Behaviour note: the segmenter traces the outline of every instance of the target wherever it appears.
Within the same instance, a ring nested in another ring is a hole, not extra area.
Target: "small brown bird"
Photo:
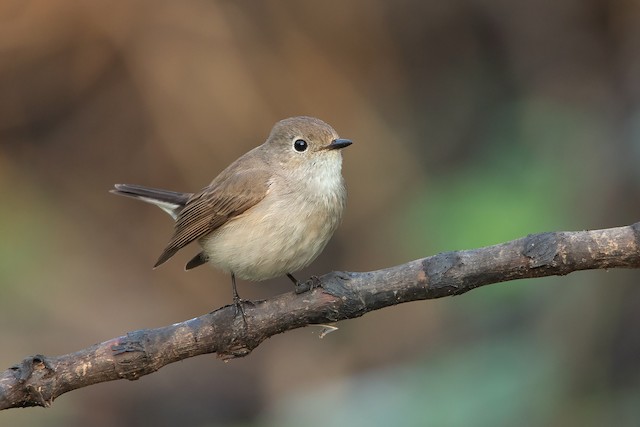
[[[203,250],[186,264],[186,271],[207,262],[231,274],[234,302],[242,312],[241,300],[237,292],[235,278],[258,281],[286,275],[297,284],[291,273],[306,267],[320,254],[340,223],[346,202],[346,192],[341,171],[342,162],[341,149],[353,143],[347,139],[341,139],[333,128],[317,118],[301,116],[282,120],[274,126],[266,142],[243,155],[224,170],[207,186],[198,193],[184,193],[127,184],[116,184],[112,193],[135,198],[156,205],[173,217],[176,222],[173,236],[155,264],[154,268],[164,263],[178,251],[193,241],[198,241]]]

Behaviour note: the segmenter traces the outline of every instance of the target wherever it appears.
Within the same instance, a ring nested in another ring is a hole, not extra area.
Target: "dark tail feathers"
[[[175,220],[190,198],[194,194],[177,192],[167,190],[150,188],[142,186],[129,184],[116,184],[114,189],[109,191],[112,193],[133,198],[156,205],[173,217]]]
[[[180,206],[184,206],[188,200],[193,195],[189,193],[176,192],[167,190],[151,188],[138,185],[128,184],[115,184],[115,188],[109,192],[116,194],[136,198],[146,198]]]

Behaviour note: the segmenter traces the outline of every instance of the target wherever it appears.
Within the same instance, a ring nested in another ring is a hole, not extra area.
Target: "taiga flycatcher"
[[[332,127],[316,118],[302,116],[289,118],[276,123],[266,141],[239,158],[219,174],[208,186],[196,193],[184,193],[127,184],[116,184],[113,193],[135,198],[158,206],[174,218],[175,228],[173,236],[155,264],[154,268],[169,260],[178,250],[197,240],[203,250],[186,264],[186,271],[208,262],[232,275],[234,304],[242,311],[241,301],[236,290],[235,278],[259,281],[285,275],[297,283],[292,273],[309,265],[321,252],[340,223],[346,201],[346,192],[341,172],[342,160],[341,149],[353,143],[347,139],[341,139]]]

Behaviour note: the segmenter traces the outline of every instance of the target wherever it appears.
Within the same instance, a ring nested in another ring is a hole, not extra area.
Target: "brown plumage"
[[[163,264],[182,248],[195,241],[199,242],[204,250],[188,262],[186,268],[194,268],[208,261],[212,264],[232,274],[235,295],[235,276],[251,280],[263,280],[291,273],[309,264],[322,250],[340,222],[346,199],[346,194],[341,173],[340,149],[352,144],[349,140],[340,139],[334,129],[321,120],[310,117],[293,117],[277,123],[264,143],[239,158],[218,175],[208,186],[196,193],[182,193],[127,184],[117,184],[112,192],[155,204],[172,216],[176,222],[173,236],[153,267]]]

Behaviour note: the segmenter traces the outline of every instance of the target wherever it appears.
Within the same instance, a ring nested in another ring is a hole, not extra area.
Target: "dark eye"
[[[306,141],[301,139],[298,139],[294,141],[294,149],[299,152],[303,152],[307,150],[308,146],[308,145]]]

